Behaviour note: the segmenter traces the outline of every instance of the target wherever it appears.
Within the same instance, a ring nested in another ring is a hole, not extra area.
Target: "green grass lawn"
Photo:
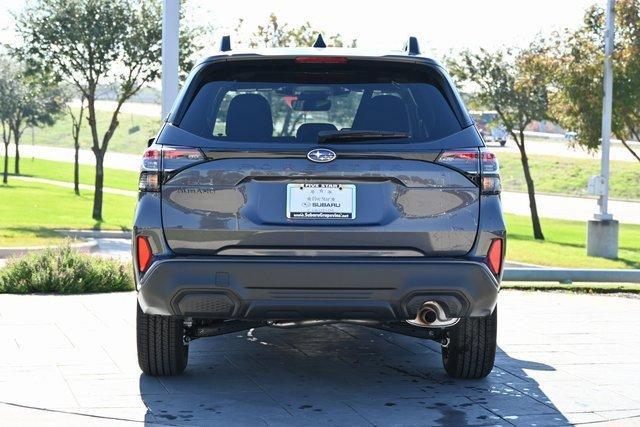
[[[119,113],[119,125],[109,143],[109,150],[116,152],[139,154],[146,149],[148,139],[155,136],[160,128],[161,120],[155,118],[126,113]],[[71,134],[71,119],[67,113],[59,118],[53,126],[39,127],[34,130],[34,139],[36,144],[72,148],[73,144]],[[96,114],[97,118],[99,137],[102,138],[108,126],[112,113],[108,111],[97,110]],[[89,126],[84,119],[80,139],[81,147],[89,149],[92,144]],[[28,129],[21,140],[23,144],[31,144],[31,133]],[[140,129],[130,134],[136,127]]]
[[[73,163],[27,158],[22,158],[20,162],[21,175],[55,180],[69,182],[73,182]],[[139,172],[105,168],[105,175],[104,186],[110,188],[137,191],[138,180]],[[92,165],[80,165],[80,183],[83,184],[93,185],[95,177],[95,167]],[[13,170],[13,157],[10,157],[9,162],[10,166],[10,170]],[[0,156],[0,165],[5,157]]]
[[[136,200],[135,198],[104,193],[103,222],[96,222],[91,217],[93,198],[92,192],[87,191],[77,197],[72,190],[55,186],[14,180],[8,185],[0,185],[0,222],[0,246],[17,246],[40,245],[59,242],[63,239],[52,230],[57,229],[93,228],[108,229],[130,229]]]
[[[507,249],[507,260],[549,266],[558,266],[578,268],[640,268],[640,225],[620,224],[619,235],[619,259],[615,260],[593,257],[587,257],[586,252],[586,223],[578,221],[570,221],[542,218],[541,222],[546,241],[536,241],[532,235],[530,217],[505,214],[508,232]]]
[[[537,192],[567,194],[572,195],[585,196],[589,177],[600,173],[600,161],[596,159],[581,159],[539,155],[529,157],[531,171]],[[610,196],[615,198],[630,199],[640,199],[640,163],[631,162],[611,161]],[[514,153],[501,153],[497,151],[500,164],[500,172],[502,180],[502,185],[505,190],[526,192],[526,186],[519,155]]]

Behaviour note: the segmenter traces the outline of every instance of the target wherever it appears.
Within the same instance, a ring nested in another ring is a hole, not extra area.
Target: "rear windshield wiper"
[[[339,131],[321,131],[318,135],[318,143],[322,143],[332,141],[338,142],[343,141],[366,141],[371,140],[394,139],[410,138],[410,134],[405,132],[383,131],[353,130],[343,130]]]

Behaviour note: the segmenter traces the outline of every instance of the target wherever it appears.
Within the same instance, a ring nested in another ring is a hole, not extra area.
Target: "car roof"
[[[327,47],[323,48],[305,47],[276,47],[272,48],[238,49],[217,52],[214,54],[201,59],[198,64],[222,61],[249,59],[279,59],[303,56],[308,56],[331,57],[336,56],[359,59],[390,61],[424,63],[441,66],[436,60],[420,54],[411,54],[403,50],[386,50],[372,49]]]

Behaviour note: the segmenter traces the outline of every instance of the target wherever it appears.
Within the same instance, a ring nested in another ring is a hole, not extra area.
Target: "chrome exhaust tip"
[[[420,327],[437,328],[442,328],[455,325],[459,320],[459,318],[453,318],[447,317],[445,311],[439,303],[434,301],[427,301],[422,305],[418,311],[415,319],[406,320],[409,324]]]
[[[436,311],[430,307],[427,307],[418,312],[418,315],[421,322],[427,325],[433,323],[438,320],[438,315]]]

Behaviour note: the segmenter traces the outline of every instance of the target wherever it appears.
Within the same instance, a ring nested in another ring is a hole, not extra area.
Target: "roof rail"
[[[220,41],[219,48],[220,51],[223,52],[231,51],[231,42],[230,35],[225,35],[223,36],[222,36]]]
[[[317,38],[313,45],[314,48],[326,48],[327,46],[323,39],[322,34],[319,33]]]
[[[408,53],[410,55],[419,55],[421,54],[419,46],[418,39],[414,36],[410,36],[404,47],[404,51]]]

